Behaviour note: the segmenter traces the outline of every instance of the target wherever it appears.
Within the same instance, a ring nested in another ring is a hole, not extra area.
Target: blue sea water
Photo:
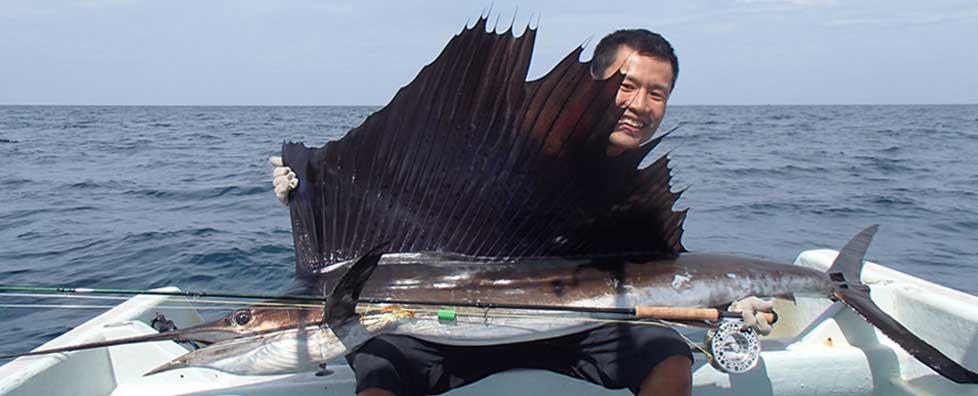
[[[318,146],[343,134],[377,108],[367,107],[12,107],[0,108],[0,284],[138,288],[177,286],[185,290],[275,293],[293,277],[293,255],[288,212],[273,198],[268,156],[276,154],[284,139]],[[804,249],[838,248],[863,227],[878,222],[882,227],[869,253],[869,259],[931,281],[976,295],[978,288],[978,106],[672,106],[662,128],[683,125],[662,144],[672,160],[675,187],[689,187],[679,205],[690,209],[683,241],[689,250],[737,254],[790,262]],[[0,354],[29,350],[99,313],[93,310],[0,308]],[[30,301],[0,296],[0,304]]]

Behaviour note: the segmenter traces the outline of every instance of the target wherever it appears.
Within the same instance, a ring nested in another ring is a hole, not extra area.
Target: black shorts
[[[692,356],[689,346],[674,329],[649,325],[610,324],[592,330],[551,339],[511,344],[475,347],[448,346],[401,335],[384,335],[373,338],[346,357],[356,374],[358,393],[367,388],[380,388],[402,396],[416,396],[442,393],[476,381],[492,374],[510,369],[543,369],[585,380],[612,389],[628,388],[636,395],[641,382],[658,363],[673,355]]]

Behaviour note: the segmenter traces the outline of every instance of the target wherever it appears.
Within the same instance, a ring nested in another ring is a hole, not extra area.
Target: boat
[[[924,366],[850,309],[826,299],[799,298],[795,301],[777,300],[774,306],[780,318],[772,333],[762,339],[760,363],[744,374],[731,374],[715,369],[702,354],[694,354],[693,395],[978,395],[978,385],[955,384]],[[355,381],[351,369],[341,362],[329,365],[323,372],[268,376],[239,376],[206,369],[181,369],[145,377],[144,373],[187,352],[189,347],[169,340],[39,356],[21,357],[0,367],[0,395],[97,395],[118,396],[141,395],[354,395]],[[873,301],[901,323],[954,360],[973,370],[978,369],[978,298],[880,265],[867,262],[861,280],[872,288]],[[181,328],[204,322],[192,299],[178,301],[166,296],[137,295],[37,348],[44,349],[156,333],[150,322],[161,313]],[[568,395],[628,395],[629,390],[606,390],[590,383],[539,370],[516,370],[497,374],[476,383],[447,393],[451,395],[484,395],[542,393]],[[807,250],[798,256],[794,264],[826,271],[838,253],[833,250]],[[161,290],[179,291],[172,287]]]

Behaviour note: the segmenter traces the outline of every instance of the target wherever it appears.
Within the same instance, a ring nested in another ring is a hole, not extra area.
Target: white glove
[[[289,167],[284,165],[282,158],[279,156],[273,156],[268,159],[275,168],[273,172],[273,182],[275,197],[284,205],[288,205],[289,201],[289,193],[297,187],[299,183],[296,175]]]
[[[772,326],[763,315],[757,314],[763,312],[769,313],[773,310],[773,302],[769,300],[764,300],[754,296],[750,296],[739,300],[734,301],[727,310],[734,312],[741,312],[744,323],[755,330],[759,335],[766,335],[770,334],[772,330]]]

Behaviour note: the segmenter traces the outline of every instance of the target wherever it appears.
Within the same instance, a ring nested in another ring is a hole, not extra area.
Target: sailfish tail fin
[[[863,259],[872,239],[878,228],[876,224],[865,229],[848,242],[840,252],[827,273],[837,285],[833,295],[851,308],[886,335],[919,361],[943,376],[957,383],[978,383],[978,374],[957,363],[917,336],[875,304],[871,298],[869,287],[862,283],[860,277],[864,262]]]

